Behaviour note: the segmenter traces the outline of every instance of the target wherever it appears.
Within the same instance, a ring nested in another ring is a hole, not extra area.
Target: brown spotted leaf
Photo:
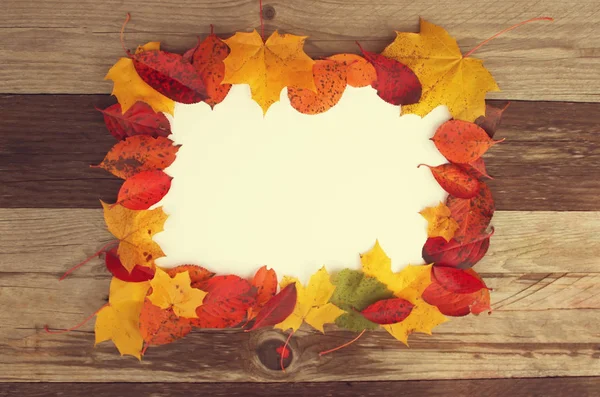
[[[313,72],[314,80],[317,92],[312,91],[311,89],[303,88],[288,87],[288,95],[291,105],[297,110],[302,113],[309,114],[318,114],[326,111],[336,104],[340,99],[346,87],[346,66],[335,61],[329,60],[317,60],[313,66]]]
[[[451,211],[451,217],[457,222],[459,226],[454,235],[454,239],[461,244],[465,244],[476,240],[485,234],[490,223],[495,210],[495,205],[490,191],[486,184],[481,183],[477,195],[469,199],[463,199],[451,196],[448,197],[446,204]]]
[[[175,314],[172,308],[164,309],[154,305],[148,298],[146,298],[140,314],[140,331],[144,341],[145,347],[168,344],[187,335],[192,329],[190,319],[184,317],[180,317]]]
[[[153,137],[161,136],[166,138],[171,132],[169,122],[163,113],[156,112],[146,103],[138,101],[124,113],[122,112],[121,105],[117,103],[103,110],[97,109],[103,114],[105,123],[110,133],[118,140],[122,140],[128,137],[138,135],[145,135]]]
[[[488,150],[493,145],[503,141],[493,141],[481,127],[474,123],[460,120],[449,120],[441,125],[436,131],[434,135],[431,139],[443,156],[453,163],[470,163],[476,160]]]
[[[377,78],[377,74],[373,65],[364,58],[355,54],[337,54],[326,58],[338,62],[346,66],[347,84],[353,87],[362,87],[371,85]]]
[[[461,198],[470,198],[476,195],[479,189],[479,183],[478,179],[473,177],[456,165],[449,163],[434,167],[422,164],[430,169],[435,179],[446,192],[453,196]]]
[[[213,272],[211,272],[203,267],[189,264],[182,265],[172,268],[168,269],[164,269],[168,275],[172,278],[177,274],[185,272],[188,272],[191,282],[191,287],[194,288],[201,289],[200,286],[202,283],[215,275]]]
[[[475,123],[485,130],[489,137],[493,138],[497,129],[499,126],[504,112],[510,104],[509,101],[503,108],[499,108],[486,104],[485,112],[485,116],[479,116],[475,121]]]

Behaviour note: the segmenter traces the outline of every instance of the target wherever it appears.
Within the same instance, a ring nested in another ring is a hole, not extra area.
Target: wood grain
[[[515,0],[498,2],[490,0],[478,1],[425,0],[417,2],[405,0],[391,2],[387,0],[359,1],[332,0],[328,1],[299,0],[293,1],[276,0],[264,2],[275,10],[273,17],[265,22],[267,33],[279,29],[285,32],[308,35],[307,52],[315,57],[341,52],[357,52],[356,39],[368,50],[379,51],[394,39],[394,30],[417,31],[419,16],[445,27],[458,41],[464,52],[498,31],[532,17],[547,15],[555,17],[557,22],[532,24],[501,36],[478,51],[475,56],[484,59],[503,91],[489,97],[506,99],[569,101],[598,101],[600,92],[599,57],[600,30],[596,29],[600,16],[600,3],[594,0],[567,2],[559,0],[545,0],[530,4]],[[69,0],[36,1],[32,0],[5,0],[0,22],[0,40],[2,44],[3,66],[0,70],[0,93],[109,93],[112,85],[102,80],[108,69],[123,53],[119,41],[119,30],[127,12],[131,12],[132,20],[127,28],[126,40],[130,47],[149,41],[162,41],[166,49],[180,52],[195,45],[197,35],[206,35],[210,23],[215,25],[217,33],[227,36],[237,30],[246,31],[259,26],[258,0],[252,0],[184,0],[166,3],[158,1],[136,0],[79,1]]]
[[[60,329],[76,324],[106,302],[110,277],[98,258],[60,283],[57,278],[66,269],[97,250],[100,245],[111,238],[106,231],[100,210],[72,209],[0,209],[0,322],[0,381],[74,381],[73,368],[77,368],[76,380],[81,382],[116,381],[189,382],[238,381],[314,381],[500,378],[504,377],[591,376],[600,374],[600,335],[595,327],[600,321],[599,267],[600,245],[597,237],[600,232],[600,212],[498,212],[493,221],[497,228],[489,253],[476,267],[493,291],[494,314],[454,319],[436,329],[433,336],[415,335],[410,338],[410,350],[383,332],[369,333],[351,346],[339,352],[319,358],[318,352],[334,347],[352,338],[354,334],[330,328],[325,336],[305,329],[291,338],[292,362],[285,374],[278,370],[274,355],[264,351],[285,340],[285,335],[272,329],[248,334],[235,330],[194,332],[181,342],[149,350],[141,364],[135,359],[121,358],[109,342],[93,347],[92,323],[70,334],[50,335],[43,333],[43,324]]]
[[[325,396],[348,397],[354,396],[371,397],[411,397],[415,396],[446,397],[451,389],[453,397],[489,396],[508,397],[548,397],[579,396],[593,397],[600,396],[600,378],[578,377],[574,378],[558,378],[538,379],[534,378],[434,381],[413,381],[379,382],[375,384],[371,382],[332,382],[310,383],[219,383],[215,384],[181,383],[16,383],[0,384],[0,397],[20,395],[31,397],[48,396],[62,396],[66,392],[74,396],[109,397],[131,395],[148,395],[166,397],[197,395],[209,395],[215,397],[220,397],[236,395],[280,397],[299,396]]]
[[[58,96],[0,96],[0,170],[0,208],[30,207],[47,208],[75,207],[82,208],[98,208],[98,199],[113,201],[122,181],[101,170],[90,169],[88,165],[99,163],[115,141],[105,128],[102,117],[93,107],[106,107],[114,101],[106,95],[81,96],[62,95]],[[494,194],[497,208],[501,210],[600,210],[600,202],[597,198],[600,186],[600,165],[600,104],[573,103],[525,102],[511,102],[496,137],[506,138],[506,142],[491,149],[485,156],[489,171],[496,179],[488,182]],[[498,106],[504,102],[493,102]]]

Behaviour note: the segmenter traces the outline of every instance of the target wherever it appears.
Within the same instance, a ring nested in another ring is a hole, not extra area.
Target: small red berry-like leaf
[[[267,302],[255,318],[254,324],[245,330],[248,332],[260,328],[274,325],[279,323],[286,319],[293,311],[295,307],[297,298],[297,292],[295,283],[291,283],[282,290]]]
[[[183,59],[182,55],[156,50],[158,51],[145,51],[132,55],[134,66],[141,79],[160,93],[173,100],[180,103],[189,104],[200,102],[208,98],[205,85],[200,75],[190,63]]]
[[[124,113],[122,113],[121,105],[117,103],[103,110],[97,109],[103,114],[105,123],[110,133],[118,140],[122,140],[128,137],[138,135],[145,135],[153,137],[161,136],[166,137],[171,133],[170,124],[168,120],[162,112],[154,112],[151,106],[143,102],[138,101]]]
[[[106,266],[113,276],[122,281],[129,282],[142,282],[150,280],[154,277],[154,269],[148,267],[136,265],[130,273],[122,264],[117,253],[117,248],[114,248],[106,252],[105,261]]]
[[[470,268],[480,261],[486,253],[489,247],[490,239],[494,232],[492,228],[491,233],[483,235],[476,239],[464,244],[458,243],[454,238],[448,242],[441,237],[428,238],[422,250],[422,257],[428,263],[434,263],[434,266],[445,266],[465,269]]]
[[[422,298],[429,304],[435,306],[439,309],[442,314],[450,316],[464,316],[470,313],[477,315],[485,311],[491,311],[490,302],[490,293],[487,287],[483,288],[478,291],[470,293],[458,293],[449,291],[446,289],[434,279],[431,284],[423,291]],[[480,280],[482,280],[477,273],[471,269],[464,271],[468,274]]]
[[[460,244],[466,244],[476,240],[485,235],[494,213],[495,207],[491,192],[485,183],[480,183],[479,190],[476,196],[469,199],[463,199],[451,196],[447,198],[446,204],[451,211],[451,217],[458,223],[459,227],[456,231],[453,238]]]
[[[471,176],[477,179],[484,177],[491,179],[493,179],[487,172],[484,161],[482,157],[481,157],[476,160],[470,163],[463,164],[457,163],[459,164],[455,164]]]
[[[486,104],[485,116],[481,116],[475,120],[475,123],[485,130],[489,137],[492,138],[500,124],[504,112],[508,107],[510,103],[509,101],[503,108],[497,108],[490,105]]]
[[[170,343],[187,335],[192,329],[190,319],[178,316],[173,312],[172,308],[163,309],[152,304],[150,300],[146,298],[142,307],[139,320],[140,331],[146,346],[164,345]]]
[[[451,195],[460,198],[470,198],[476,195],[479,190],[479,183],[478,179],[471,176],[456,165],[452,164],[444,164],[434,167],[422,164],[430,169],[434,177],[443,189]]]
[[[407,66],[397,61],[375,53],[365,51],[359,46],[364,56],[374,67],[378,78],[372,83],[372,87],[377,90],[379,96],[385,101],[394,105],[406,105],[416,103],[420,100],[422,92],[422,86],[416,74]]]
[[[476,160],[488,150],[493,145],[503,141],[493,141],[482,128],[474,123],[460,120],[449,120],[441,125],[436,131],[432,140],[440,152],[450,161],[454,163],[470,163]]]
[[[432,269],[432,278],[444,288],[448,291],[462,294],[473,293],[478,291],[486,287],[482,280],[474,276],[470,273],[464,270],[451,267],[439,266],[434,266]]]
[[[366,319],[374,323],[381,324],[381,325],[399,323],[409,316],[414,306],[411,302],[400,298],[393,298],[379,301],[372,304],[360,312]]]
[[[120,205],[132,210],[143,210],[147,209],[161,200],[166,195],[170,188],[172,178],[159,169],[152,171],[143,171],[127,179],[121,187],[118,196],[116,205]]]
[[[284,345],[282,345],[278,347],[277,346],[276,351],[280,357],[284,359],[288,358],[290,354],[290,350]]]

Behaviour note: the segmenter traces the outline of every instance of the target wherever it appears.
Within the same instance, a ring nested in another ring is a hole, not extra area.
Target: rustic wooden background
[[[493,221],[497,231],[488,255],[477,267],[493,289],[494,314],[456,319],[437,328],[433,336],[413,335],[408,349],[383,332],[369,333],[345,350],[320,358],[317,353],[351,339],[351,333],[332,330],[323,336],[304,330],[291,339],[292,358],[285,374],[278,370],[273,348],[285,337],[271,330],[248,334],[236,331],[195,332],[177,344],[150,349],[143,361],[120,357],[110,342],[93,348],[93,323],[63,336],[43,333],[44,323],[58,328],[72,326],[101,306],[107,299],[109,275],[97,259],[60,284],[56,279],[68,268],[88,256],[111,238],[105,229],[98,199],[114,199],[120,181],[87,165],[99,162],[114,142],[95,108],[112,104],[111,84],[101,78],[122,53],[118,32],[127,11],[133,15],[125,36],[129,47],[159,39],[167,50],[180,51],[190,47],[214,25],[218,35],[259,27],[258,0],[3,0],[0,28],[0,395],[176,395],[208,393],[214,396],[240,394],[374,396],[442,395],[573,396],[600,395],[600,252],[600,1],[440,0],[265,0],[266,29],[309,35],[306,52],[316,57],[344,51],[357,52],[356,39],[368,50],[379,51],[394,38],[393,30],[417,31],[419,15],[448,29],[465,51],[501,29],[531,17],[554,16],[557,22],[530,24],[496,39],[478,52],[504,91],[489,96],[499,104],[512,100],[497,136],[508,140],[486,155],[498,211]],[[265,383],[284,381],[305,383]]]

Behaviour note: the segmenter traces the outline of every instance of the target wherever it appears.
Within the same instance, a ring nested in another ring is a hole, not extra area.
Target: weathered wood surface
[[[0,96],[0,108],[4,110],[0,122],[0,176],[0,208],[15,207],[54,208],[61,207],[98,208],[100,199],[113,202],[122,181],[102,170],[89,168],[90,164],[98,164],[116,141],[105,128],[102,116],[94,107],[106,107],[115,100],[105,95],[85,96]],[[511,102],[496,137],[506,138],[506,142],[491,149],[485,156],[489,173],[497,178],[488,182],[494,194],[497,208],[501,210],[600,210],[600,122],[600,104],[553,103],[551,102]],[[505,102],[494,102],[499,106]]]
[[[354,40],[359,40],[366,50],[380,51],[394,38],[394,30],[417,31],[419,16],[444,27],[457,39],[464,52],[496,32],[529,18],[546,15],[556,17],[555,23],[542,22],[522,27],[495,40],[477,52],[476,56],[484,59],[503,91],[490,97],[507,99],[569,101],[598,101],[600,89],[600,31],[597,27],[600,10],[600,2],[593,0],[576,1],[545,0],[530,4],[518,0],[496,1],[391,1],[385,0],[361,1],[333,0],[329,1],[293,0],[264,1],[270,8],[266,22],[267,33],[277,29],[285,32],[308,35],[307,52],[314,57],[343,52],[359,52]],[[119,32],[127,11],[133,15],[125,36],[129,46],[160,40],[168,50],[182,51],[194,45],[197,36],[206,34],[213,23],[217,33],[226,36],[237,30],[247,30],[259,27],[258,0],[180,0],[176,2],[151,2],[144,0],[71,1],[4,0],[0,21],[0,44],[2,51],[2,66],[0,70],[0,93],[109,93],[112,85],[101,80],[107,70],[123,53],[119,40]]]

